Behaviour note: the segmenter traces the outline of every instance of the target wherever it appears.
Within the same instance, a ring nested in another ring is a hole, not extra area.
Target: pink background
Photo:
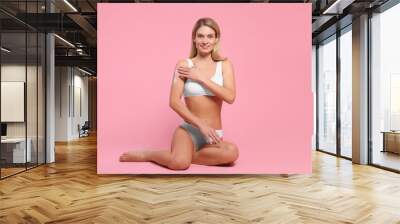
[[[175,174],[179,173],[223,174],[227,173],[238,174],[311,173],[311,145],[313,122],[311,79],[311,4],[225,3],[202,4],[196,3],[172,4],[139,3],[131,4],[104,4],[98,4],[98,141],[97,168],[99,174]],[[240,151],[240,155],[234,167],[219,167],[195,165],[184,171],[173,171],[151,163],[122,163],[117,160],[122,152],[139,148],[157,148],[169,150],[173,131],[183,120],[169,108],[168,101],[170,88],[174,67],[179,59],[188,57],[191,40],[191,31],[194,24],[200,17],[213,17],[221,27],[221,53],[230,59],[234,67],[237,89],[236,101],[232,105],[224,103],[222,113],[224,134],[224,139],[236,143]]]

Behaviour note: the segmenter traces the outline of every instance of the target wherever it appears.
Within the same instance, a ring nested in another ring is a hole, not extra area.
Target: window
[[[340,150],[342,156],[350,158],[352,157],[352,33],[351,26],[349,26],[343,30],[340,39],[340,123],[340,141],[341,145]]]
[[[318,98],[318,149],[336,154],[336,36],[334,35],[323,43],[319,45],[318,50]]]
[[[373,164],[397,170],[400,170],[400,150],[396,150],[400,148],[400,133],[391,133],[391,131],[400,130],[400,65],[399,61],[400,55],[400,34],[398,31],[398,21],[400,21],[400,5],[397,5],[379,14],[374,14],[371,20],[371,74],[371,122],[372,152],[371,157]]]

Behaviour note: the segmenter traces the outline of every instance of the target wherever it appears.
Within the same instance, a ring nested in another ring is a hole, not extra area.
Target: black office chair
[[[90,124],[89,126],[89,121],[85,121],[84,125],[81,128],[79,124],[78,125],[79,134],[79,138],[82,137],[87,137],[89,134]]]

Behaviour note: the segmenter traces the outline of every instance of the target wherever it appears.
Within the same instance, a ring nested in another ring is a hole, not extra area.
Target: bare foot
[[[147,161],[145,157],[145,152],[143,151],[130,151],[122,154],[119,159],[120,162],[145,162]]]

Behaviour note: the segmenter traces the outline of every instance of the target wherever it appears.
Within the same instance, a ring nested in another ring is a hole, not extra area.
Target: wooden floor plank
[[[56,144],[56,163],[42,166],[0,181],[0,223],[181,223],[386,223],[400,223],[400,175],[373,167],[353,164],[349,161],[319,152],[313,152],[313,174],[303,175],[176,175],[96,175],[96,135],[76,141]]]

